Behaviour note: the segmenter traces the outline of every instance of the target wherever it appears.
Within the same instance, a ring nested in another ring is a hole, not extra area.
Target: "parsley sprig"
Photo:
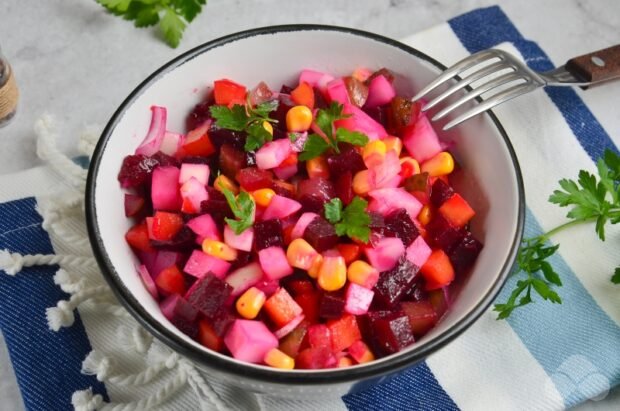
[[[159,27],[167,44],[174,48],[178,46],[184,31],[188,24],[192,22],[201,11],[207,0],[95,0],[111,13],[117,16],[121,16],[126,20],[133,20],[135,26],[139,28],[153,26],[159,23]]]
[[[620,223],[620,156],[610,150],[606,150],[605,154],[597,163],[598,177],[584,170],[580,171],[576,182],[569,179],[559,180],[560,190],[555,190],[548,200],[562,207],[571,207],[566,217],[570,220],[541,235],[523,240],[517,256],[518,271],[514,274],[526,277],[517,281],[516,286],[505,303],[495,305],[494,310],[498,312],[498,319],[508,318],[515,309],[534,302],[532,298],[532,289],[544,300],[554,303],[562,303],[561,297],[552,287],[562,285],[561,278],[547,260],[558,251],[559,245],[549,245],[549,239],[559,232],[576,225],[595,222],[595,230],[600,240],[605,241],[605,228],[608,223],[615,224]],[[620,267],[616,267],[611,280],[614,284],[620,284]]]
[[[228,204],[236,218],[237,219],[225,218],[225,221],[228,225],[236,234],[240,234],[248,228],[252,226],[255,212],[255,204],[251,196],[246,191],[241,191],[236,197],[233,192],[221,185],[220,188],[226,199]]]
[[[341,236],[346,235],[352,239],[356,239],[365,243],[369,242],[370,230],[369,225],[371,221],[369,215],[366,211],[368,202],[360,197],[356,196],[347,207],[343,209],[343,204],[340,198],[335,198],[324,205],[325,215],[326,219],[334,225],[337,235]]]
[[[216,126],[221,128],[228,129],[235,131],[246,131],[247,137],[244,149],[247,151],[253,151],[263,146],[266,142],[271,141],[273,137],[263,126],[264,121],[275,123],[278,121],[268,117],[270,113],[276,109],[278,105],[278,100],[272,100],[253,107],[249,103],[245,106],[241,105],[235,105],[231,108],[219,105],[210,106],[210,111],[212,116],[216,121]]]
[[[299,160],[306,161],[319,156],[327,150],[331,148],[337,153],[339,153],[338,143],[343,142],[358,146],[364,146],[369,140],[365,134],[343,128],[335,128],[334,123],[339,120],[349,118],[350,114],[343,114],[344,106],[333,101],[330,106],[325,109],[318,110],[316,117],[316,124],[325,135],[326,139],[315,133],[309,135],[304,145],[304,150],[299,156]]]

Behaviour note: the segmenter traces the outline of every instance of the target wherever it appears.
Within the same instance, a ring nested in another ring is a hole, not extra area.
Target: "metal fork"
[[[442,130],[447,130],[465,121],[502,103],[545,86],[580,86],[585,87],[608,80],[620,77],[620,44],[612,47],[570,59],[564,66],[545,72],[536,72],[528,67],[511,54],[497,49],[490,49],[476,53],[454,64],[412,98],[413,101],[421,99],[443,84],[454,78],[458,81],[426,104],[421,111],[427,111],[458,91],[480,80],[480,84],[472,88],[457,100],[438,112],[432,117],[432,121],[437,121],[470,101],[487,93],[493,93],[477,105],[453,119],[444,126]],[[457,76],[468,70],[475,69],[479,68],[462,79]],[[501,72],[504,73],[494,78],[493,75]]]

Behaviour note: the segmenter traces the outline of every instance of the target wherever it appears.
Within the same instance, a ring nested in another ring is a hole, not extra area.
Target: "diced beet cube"
[[[321,369],[333,367],[337,365],[337,359],[329,347],[317,347],[315,348],[308,348],[300,352],[296,358],[296,367],[300,369]]]
[[[296,295],[294,299],[300,307],[301,307],[306,320],[310,323],[314,323],[318,322],[319,318],[319,312],[320,296],[318,292],[314,291],[315,292],[309,292],[302,294]]]
[[[241,320],[236,320],[230,328],[224,339],[225,345],[235,359],[252,363],[258,363],[262,362],[265,355],[268,351],[278,346],[278,340],[261,321]]]
[[[355,316],[350,314],[346,314],[337,320],[328,321],[327,326],[329,328],[331,339],[332,352],[339,352],[348,348],[349,346],[362,337]]]
[[[188,302],[201,312],[206,317],[210,319],[214,317],[218,312],[222,310],[225,303],[232,293],[232,287],[228,284],[211,273],[208,273],[207,275],[197,280],[187,292],[185,296]]]
[[[308,212],[304,213],[300,216],[291,232],[291,240],[297,239],[302,237],[307,227],[319,214]]]
[[[193,250],[193,251],[184,268],[184,272],[200,279],[209,273],[219,278],[224,278],[224,277],[230,268],[230,263],[224,260],[206,254],[200,250]]]
[[[159,152],[152,156],[139,155],[130,155],[125,157],[118,175],[118,180],[122,188],[135,188],[145,184],[149,184],[152,173],[155,168],[159,166],[176,166],[178,163],[174,158]]]
[[[429,236],[435,244],[445,251],[451,250],[454,245],[461,241],[466,234],[465,230],[454,227],[445,219],[440,215],[436,214],[425,227]]]
[[[401,239],[405,246],[409,246],[420,233],[414,223],[405,209],[401,208],[393,211],[385,217],[385,223],[390,232],[400,239]]]
[[[206,120],[211,119],[210,107],[213,105],[213,101],[209,100],[197,104],[187,117],[186,120],[186,131],[193,130],[203,124]]]
[[[171,240],[163,241],[155,240],[151,240],[151,245],[155,248],[159,250],[177,251],[182,252],[188,249],[192,248],[195,243],[196,237],[192,230],[187,226],[183,226],[175,236]]]
[[[249,191],[254,191],[263,188],[271,188],[273,184],[273,175],[271,171],[267,170],[262,170],[256,167],[249,167],[238,170],[236,174],[236,179],[244,190]]]
[[[431,202],[434,207],[439,208],[443,203],[454,195],[454,189],[439,177],[432,185],[430,197]]]
[[[197,322],[198,312],[191,304],[178,294],[172,294],[163,301],[160,305],[162,312],[167,319],[181,331],[192,338],[196,338],[198,331],[198,327]]]
[[[236,317],[235,313],[231,312],[231,309],[227,307],[221,307],[221,309],[214,314],[210,320],[213,328],[216,333],[220,336],[224,336],[227,331],[237,317]]]
[[[452,249],[447,253],[453,266],[457,273],[462,273],[474,263],[483,246],[481,242],[474,238],[470,232],[467,232],[460,242],[456,243]]]
[[[321,217],[315,217],[308,225],[304,231],[303,237],[316,251],[321,252],[336,246],[338,242],[338,238],[334,226]]]
[[[407,293],[404,299],[410,301],[420,301],[428,299],[428,295],[425,289],[425,285],[423,279],[418,279]]]
[[[319,347],[326,347],[331,349],[331,334],[330,330],[327,325],[323,324],[315,324],[308,327],[308,340],[310,347],[314,348]]]
[[[257,251],[273,246],[277,246],[282,247],[284,244],[281,220],[273,219],[258,222],[254,224],[254,246]]]
[[[374,291],[373,291],[354,283],[349,283],[347,287],[345,307],[344,310],[348,313],[356,315],[361,315],[367,313],[374,296]]]
[[[213,124],[208,132],[209,139],[215,148],[218,149],[225,144],[230,144],[235,148],[239,150],[244,150],[245,143],[247,136],[246,132],[239,131],[235,131],[227,129],[219,128]]]
[[[302,205],[304,211],[314,212],[318,214],[323,214],[324,208],[324,204],[328,202],[337,195],[333,185],[330,181],[323,178],[318,177],[299,181],[297,188],[297,199]]]
[[[281,282],[282,286],[294,296],[295,296],[307,293],[311,293],[315,291],[313,280],[304,272],[300,270],[296,270],[294,274],[285,278]]]
[[[388,232],[383,215],[377,212],[368,211],[368,214],[370,218],[369,228],[374,231],[382,235],[387,235]]]
[[[221,146],[219,153],[219,166],[222,173],[223,174],[231,179],[234,179],[238,171],[246,167],[246,156],[244,151],[236,149],[236,148],[229,144],[225,144]]]
[[[388,355],[398,352],[414,342],[414,336],[407,315],[401,311],[391,312],[380,311],[378,312],[371,312],[367,314],[369,328],[372,340],[373,347],[383,355]]]
[[[126,193],[124,197],[124,209],[126,217],[132,217],[136,216],[143,210],[145,203],[144,197],[138,195]]]
[[[201,202],[201,209],[203,213],[208,213],[217,223],[223,224],[226,217],[231,218],[235,217],[226,199],[222,193],[218,191],[211,187],[207,187],[208,196],[208,200]]]
[[[429,301],[418,301],[416,302],[403,302],[401,306],[403,310],[408,317],[413,334],[417,337],[423,336],[425,334],[438,322],[438,316],[434,308]]]
[[[350,172],[354,174],[362,170],[366,169],[362,156],[358,152],[352,144],[340,143],[339,146],[340,153],[335,153],[331,155],[327,156],[327,162],[331,175],[338,176],[346,172]]]
[[[335,188],[337,197],[340,198],[344,205],[348,205],[352,201],[354,197],[354,193],[352,185],[353,177],[352,172],[348,171],[336,177]]]
[[[395,268],[389,271],[381,273],[378,281],[374,288],[375,293],[374,300],[381,305],[387,308],[394,307],[406,294],[413,285],[419,272],[419,268],[411,263],[407,260],[403,258]]]
[[[277,327],[282,327],[287,324],[301,314],[302,314],[302,309],[293,299],[284,288],[279,288],[274,294],[265,301],[263,308],[269,317]]]
[[[344,297],[342,293],[336,292],[327,292],[322,295],[319,307],[319,316],[322,318],[329,319],[338,318],[342,316],[346,302]]]
[[[285,252],[283,248],[278,246],[272,246],[258,251],[259,262],[266,278],[272,280],[278,280],[293,273],[293,269],[289,263]]]
[[[294,358],[297,356],[304,340],[306,338],[308,327],[307,323],[304,321],[298,325],[295,329],[281,340],[278,348],[283,352],[288,355]]]

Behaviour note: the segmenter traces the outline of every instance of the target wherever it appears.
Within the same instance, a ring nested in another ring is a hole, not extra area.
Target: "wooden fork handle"
[[[565,66],[568,71],[582,81],[597,82],[614,79],[620,77],[620,44],[611,47],[570,59]]]

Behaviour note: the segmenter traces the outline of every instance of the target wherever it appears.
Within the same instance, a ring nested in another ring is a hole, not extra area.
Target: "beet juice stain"
[[[5,126],[14,115],[17,107],[18,98],[19,96],[17,87],[13,73],[10,66],[0,50],[0,127]]]

